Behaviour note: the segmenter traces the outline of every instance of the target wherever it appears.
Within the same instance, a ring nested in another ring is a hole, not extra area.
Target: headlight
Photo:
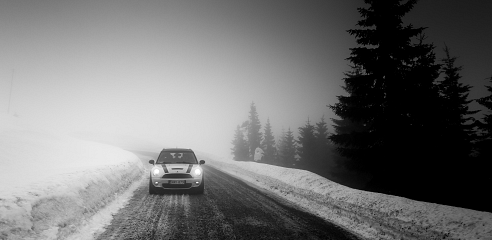
[[[159,175],[159,171],[160,173],[159,169],[154,169],[153,172],[154,177],[155,176]]]
[[[200,176],[202,173],[201,169],[198,169],[198,168],[194,170],[194,174],[197,176]]]

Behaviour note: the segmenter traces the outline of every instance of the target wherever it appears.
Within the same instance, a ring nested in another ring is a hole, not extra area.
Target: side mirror
[[[200,165],[206,164],[205,163],[205,161],[203,160],[201,160],[199,161]]]
[[[154,165],[155,161],[153,160],[149,160],[149,164],[150,164]]]

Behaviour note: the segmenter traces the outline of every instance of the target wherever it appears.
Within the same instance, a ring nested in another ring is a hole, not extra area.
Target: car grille
[[[162,186],[164,188],[191,188],[192,184],[193,183],[179,184],[167,184],[163,183]]]
[[[189,174],[182,174],[179,173],[175,174],[167,174],[163,175],[162,179],[163,178],[194,178]]]

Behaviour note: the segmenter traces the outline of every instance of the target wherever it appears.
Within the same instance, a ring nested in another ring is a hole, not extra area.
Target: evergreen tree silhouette
[[[338,96],[339,102],[330,107],[341,120],[349,119],[349,123],[361,124],[364,131],[353,131],[339,135],[337,132],[329,138],[338,145],[341,154],[351,160],[352,164],[374,175],[370,187],[375,191],[381,191],[392,194],[409,195],[422,195],[421,190],[428,181],[415,179],[415,175],[423,178],[435,175],[434,166],[440,165],[436,162],[439,152],[432,144],[440,140],[439,135],[443,120],[436,112],[439,101],[439,93],[434,83],[438,76],[440,67],[435,61],[434,46],[425,42],[424,28],[415,28],[411,25],[403,26],[402,19],[413,7],[417,1],[390,0],[386,1],[366,0],[370,7],[357,9],[363,18],[357,25],[363,28],[348,30],[350,34],[355,36],[359,47],[351,48],[351,56],[347,59],[359,69],[359,74],[348,75],[344,80],[346,86],[352,93],[348,96]]]
[[[331,170],[335,165],[332,155],[334,148],[328,138],[328,129],[327,124],[325,120],[323,115],[319,122],[316,123],[314,131],[314,134],[316,142],[316,153],[315,164],[316,168],[320,171],[327,172]]]
[[[263,161],[266,162],[270,163],[274,161],[276,150],[276,145],[271,126],[269,119],[267,119],[267,122],[265,126],[264,133],[264,138],[262,142],[262,148],[264,151]]]
[[[309,168],[313,166],[316,161],[317,151],[316,147],[317,143],[315,136],[314,130],[314,126],[310,122],[309,117],[304,127],[299,127],[299,136],[297,141],[298,145],[297,152],[299,156],[299,167],[305,168]]]
[[[249,146],[249,158],[252,160],[254,156],[256,148],[261,146],[260,145],[262,140],[262,133],[260,132],[261,126],[255,104],[252,102],[250,106],[249,118],[248,133],[247,137]]]
[[[285,134],[282,139],[280,145],[279,153],[280,161],[284,166],[291,167],[295,166],[296,160],[296,148],[297,148],[295,140],[293,133],[289,127],[287,132],[285,132]]]
[[[483,115],[482,122],[479,122],[479,130],[480,128],[479,140],[477,143],[477,149],[479,154],[479,158],[481,162],[480,166],[484,167],[484,169],[489,169],[492,165],[492,76],[488,79],[491,86],[485,86],[490,95],[477,99],[476,101],[487,109],[487,112]]]
[[[466,160],[472,152],[472,142],[476,139],[473,122],[474,118],[470,116],[480,111],[469,111],[469,103],[474,100],[467,100],[471,86],[459,82],[462,77],[460,73],[463,67],[455,65],[456,57],[451,57],[449,48],[445,46],[444,50],[446,57],[442,59],[443,64],[441,70],[444,75],[444,80],[437,84],[441,97],[442,105],[440,110],[444,117],[445,122],[444,127],[443,145],[443,150],[450,165],[460,166],[462,161]]]
[[[339,112],[341,119],[331,119],[334,124],[332,125],[336,133],[328,137],[336,144],[336,151],[345,158],[337,158],[341,162],[336,162],[336,164],[343,166],[350,170],[363,171],[367,171],[370,169],[371,161],[365,161],[367,154],[370,150],[368,144],[360,144],[360,139],[364,139],[364,136],[368,135],[368,127],[366,126],[359,120],[352,118],[340,111]],[[354,81],[349,81],[355,79],[363,77],[361,67],[357,66],[352,66],[352,70],[343,74],[345,75],[344,82],[345,86],[341,87],[350,95],[348,97],[344,96],[338,96],[339,101],[338,106],[344,109],[354,109],[354,113],[357,113],[357,102],[361,100],[358,96],[358,92],[352,90]],[[338,105],[330,106],[333,110]]]
[[[231,148],[234,160],[239,161],[244,161],[248,160],[249,154],[249,147],[247,142],[244,137],[243,131],[242,131],[240,126],[238,125],[236,130],[235,133],[233,141],[232,140],[233,147]]]
[[[279,165],[283,166],[284,165],[282,161],[281,152],[282,147],[283,149],[283,140],[285,139],[286,133],[285,129],[282,127],[281,133],[277,138],[276,145],[275,162]]]

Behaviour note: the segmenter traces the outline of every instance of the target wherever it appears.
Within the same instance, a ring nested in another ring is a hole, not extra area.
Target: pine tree
[[[234,160],[239,161],[244,161],[248,160],[249,152],[249,148],[247,142],[244,138],[244,136],[243,131],[242,131],[240,126],[238,125],[236,130],[235,133],[234,138],[232,142],[233,146],[233,148],[231,148],[233,156],[234,156]]]
[[[296,161],[296,144],[295,139],[293,133],[290,128],[289,128],[282,139],[279,151],[280,162],[281,162],[283,166],[292,167],[295,165]]]
[[[482,106],[485,107],[484,112],[480,120],[475,120],[473,126],[478,129],[474,143],[474,154],[462,165],[469,174],[459,174],[459,179],[463,180],[463,184],[457,187],[462,191],[467,191],[456,196],[461,195],[466,205],[460,207],[463,207],[481,211],[492,212],[492,208],[489,202],[492,202],[492,198],[487,191],[482,194],[479,194],[485,189],[490,188],[490,183],[492,183],[492,176],[490,173],[490,169],[492,169],[492,77],[485,79],[489,81],[489,86],[485,85],[486,89],[489,93],[488,95],[474,100]],[[476,196],[470,200],[471,195]]]
[[[271,126],[269,119],[267,119],[267,122],[265,126],[264,133],[264,138],[262,142],[262,149],[264,149],[264,152],[263,161],[268,162],[273,162],[275,157],[276,149],[276,145]]]
[[[254,156],[256,148],[261,146],[260,145],[262,140],[262,133],[260,132],[261,126],[254,102],[252,102],[250,108],[249,116],[248,135],[247,135],[249,147],[249,158],[252,160]]]
[[[283,164],[281,156],[281,150],[283,147],[283,139],[285,139],[286,133],[284,128],[283,127],[281,133],[277,138],[276,145],[275,162],[276,163],[279,165],[283,166]]]
[[[316,161],[315,166],[319,166],[321,168],[325,171],[329,171],[335,164],[333,161],[332,155],[333,147],[328,138],[328,131],[327,124],[324,119],[323,115],[318,123],[316,123],[314,135],[316,140]],[[329,167],[330,169],[325,169]]]
[[[310,122],[309,117],[305,126],[299,128],[299,135],[297,143],[298,143],[299,147],[297,148],[297,152],[300,158],[299,161],[301,167],[306,168],[311,168],[315,165],[317,151],[316,147],[317,144],[314,131],[314,126]]]
[[[489,170],[492,165],[492,106],[492,77],[488,78],[491,85],[489,86],[485,86],[490,95],[477,99],[476,101],[487,109],[487,113],[484,114],[479,128],[480,129],[479,140],[477,143],[477,148],[481,161],[485,161],[480,166],[487,166]]]
[[[424,44],[423,28],[415,28],[411,25],[403,26],[402,17],[411,10],[417,1],[390,0],[386,1],[366,0],[370,7],[358,9],[363,19],[358,22],[358,26],[366,29],[347,30],[351,35],[355,35],[358,44],[362,46],[351,49],[351,55],[348,60],[360,69],[360,74],[349,75],[343,80],[352,93],[348,96],[338,96],[339,102],[330,107],[340,118],[363,126],[365,131],[354,131],[340,135],[334,134],[329,138],[341,147],[340,152],[355,165],[360,165],[374,176],[372,185],[382,189],[386,192],[418,192],[419,187],[413,176],[417,175],[439,155],[432,143],[439,140],[438,135],[433,132],[440,127],[442,120],[436,113],[439,96],[434,82],[438,76],[440,66],[436,63],[432,44]],[[420,154],[426,151],[426,155]]]
[[[347,119],[332,119],[333,123],[334,123],[335,133],[328,138],[335,142],[339,144],[334,146],[336,150],[342,157],[337,158],[336,164],[344,167],[352,171],[366,171],[370,167],[371,161],[363,161],[367,156],[364,155],[364,153],[369,151],[368,147],[365,149],[355,144],[355,140],[366,134],[367,127],[366,127],[359,123],[346,118]]]
[[[363,161],[366,156],[365,154],[368,150],[368,145],[356,144],[355,139],[361,139],[363,136],[368,134],[368,127],[362,123],[343,115],[340,119],[331,118],[335,132],[335,133],[328,137],[335,145],[337,152],[343,157],[338,157],[336,164],[344,167],[350,170],[367,170],[369,167],[370,161]],[[357,92],[352,90],[352,84],[356,81],[349,81],[352,79],[360,78],[364,75],[361,66],[352,66],[352,70],[343,74],[345,75],[344,82],[345,86],[341,87],[349,94],[350,99],[344,96],[337,97],[345,109],[356,108],[357,101],[350,102],[351,99],[357,99]],[[334,106],[329,106],[333,109]]]
[[[472,143],[475,138],[475,133],[473,130],[473,125],[469,122],[475,119],[469,115],[479,112],[477,111],[470,111],[468,104],[474,100],[467,100],[469,94],[470,86],[459,82],[461,78],[460,72],[463,68],[460,66],[455,66],[456,57],[451,57],[449,48],[445,46],[444,50],[446,57],[442,59],[443,63],[442,71],[444,74],[444,80],[438,83],[438,87],[440,92],[442,105],[440,111],[445,120],[442,146],[446,156],[451,165],[463,165],[456,162],[465,160],[469,157],[472,151]]]

